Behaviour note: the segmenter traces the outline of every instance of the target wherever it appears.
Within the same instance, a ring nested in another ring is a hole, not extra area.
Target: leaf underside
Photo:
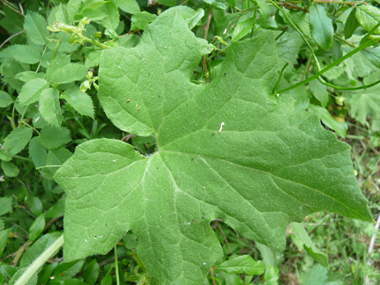
[[[157,277],[161,284],[201,284],[211,266],[222,254],[219,243],[209,225],[210,221],[219,218],[247,237],[274,248],[285,248],[285,226],[294,221],[301,222],[306,215],[316,211],[327,210],[349,217],[372,221],[364,198],[361,194],[353,172],[349,146],[337,140],[334,134],[323,129],[317,117],[307,112],[294,110],[291,99],[270,97],[270,85],[279,71],[275,41],[271,32],[265,32],[252,39],[232,44],[229,48],[219,77],[214,77],[209,85],[196,85],[190,82],[190,77],[200,60],[202,47],[175,9],[170,9],[158,17],[145,31],[139,46],[132,49],[119,48],[103,52],[99,75],[99,99],[107,115],[118,128],[141,136],[155,135],[159,151],[148,157],[141,156],[132,146],[121,141],[105,139],[89,141],[77,147],[74,155],[57,171],[55,178],[67,193],[65,211],[65,261],[83,258],[92,254],[107,253],[128,230],[132,229],[140,241],[136,252],[144,262],[150,275]]]

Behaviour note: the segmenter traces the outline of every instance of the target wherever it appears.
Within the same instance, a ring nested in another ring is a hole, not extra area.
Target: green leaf
[[[53,276],[53,273],[55,269],[58,264],[59,263],[51,263],[51,264],[44,266],[38,278],[39,284],[46,284],[50,281],[50,277]],[[71,0],[69,3],[70,3],[73,1]]]
[[[315,4],[310,7],[310,27],[313,37],[319,46],[323,49],[328,49],[331,47],[333,38],[334,32],[332,21],[327,15],[325,8],[321,5]]]
[[[29,230],[29,241],[33,241],[36,240],[43,231],[45,227],[45,218],[44,214],[39,215],[32,224]]]
[[[204,10],[201,8],[199,8],[194,15],[186,19],[185,19],[188,24],[189,28],[192,29],[200,22],[204,15]]]
[[[66,8],[68,15],[71,19],[74,19],[81,6],[83,2],[83,0],[70,0],[67,4]]]
[[[67,101],[79,114],[93,118],[94,118],[94,108],[93,103],[91,97],[87,94],[83,92],[82,93],[78,87],[72,87],[72,88],[65,90],[61,97]]]
[[[302,11],[288,10],[283,10],[297,27],[300,29],[307,38],[312,39],[312,37],[310,31],[311,24],[310,23],[310,13],[306,13]],[[289,25],[291,26],[291,25],[288,21],[285,16],[282,16],[283,20]]]
[[[286,96],[273,98],[271,84],[278,75],[278,62],[274,33],[264,32],[251,39],[230,44],[220,72],[208,84],[194,84],[189,79],[200,62],[203,48],[180,15],[174,10],[168,9],[146,28],[139,45],[133,49],[117,48],[103,51],[99,74],[99,100],[107,116],[121,130],[141,136],[155,135],[158,152],[146,157],[135,151],[133,146],[117,140],[103,139],[89,141],[78,146],[74,155],[61,166],[55,175],[55,179],[66,192],[64,257],[67,262],[94,254],[107,252],[131,229],[140,240],[136,252],[146,265],[148,274],[155,277],[163,284],[202,284],[209,269],[222,255],[221,247],[210,226],[210,221],[218,217],[245,236],[275,248],[285,248],[285,231],[288,224],[294,221],[300,222],[310,213],[325,210],[346,216],[372,221],[365,198],[361,194],[352,166],[350,146],[337,140],[335,135],[322,127],[318,118],[309,112],[295,110]]]
[[[13,160],[12,159],[12,155],[9,154],[8,151],[3,148],[0,148],[0,160],[7,161]]]
[[[8,93],[4,91],[0,91],[0,106],[1,108],[5,108],[11,104],[13,103],[13,99],[12,98]]]
[[[0,258],[5,249],[8,241],[8,237],[10,232],[11,232],[11,228],[10,228],[0,231]]]
[[[83,272],[82,276],[85,282],[89,284],[95,284],[96,280],[97,281],[99,274],[99,265],[96,259],[93,259],[92,261],[85,266]]]
[[[310,90],[317,100],[318,99],[320,102],[322,107],[326,107],[329,100],[329,94],[325,85],[324,85],[317,80],[313,80],[309,82],[309,84]]]
[[[20,171],[18,167],[12,163],[11,162],[1,161],[1,167],[5,175],[6,176],[10,177],[14,177],[18,176],[18,175]]]
[[[33,129],[26,127],[18,127],[10,132],[5,141],[4,147],[7,152],[11,154],[16,154],[22,151],[26,145],[27,145],[31,138],[33,133]]]
[[[30,141],[29,146],[29,155],[33,162],[35,166],[36,167],[40,167],[46,165],[47,155],[47,150],[41,145],[39,141],[39,137],[35,137]]]
[[[41,200],[37,197],[33,197],[35,196],[28,198],[28,205],[32,213],[36,216],[37,216],[41,215],[43,210],[43,206]]]
[[[66,83],[70,83],[74,81],[81,80],[86,76],[88,70],[86,66],[81,64],[75,63],[70,63],[60,67],[59,67],[52,72],[50,80],[55,83],[62,84]]]
[[[142,11],[144,12],[140,12],[133,15],[131,21],[131,30],[138,30],[136,29],[144,30],[148,24],[157,18],[158,17],[154,14],[148,13],[150,12]]]
[[[49,127],[42,128],[41,133],[40,131],[39,143],[44,147],[50,150],[51,149],[55,149],[71,141],[70,133],[69,129],[63,127],[60,129],[51,126],[47,126]]]
[[[291,65],[287,67],[287,70],[290,70],[297,62],[298,54],[303,43],[303,41],[301,37],[296,33],[291,33],[287,32],[279,38],[276,42],[277,42],[277,49],[279,60],[280,67],[284,66],[287,62]]]
[[[39,110],[41,114],[42,117],[50,124],[59,128],[60,128],[62,121],[62,117],[59,100],[59,91],[55,89],[51,88],[50,88],[43,91],[40,96],[40,106]]]
[[[267,269],[271,266],[275,267],[276,268],[280,267],[280,266],[284,260],[284,255],[282,251],[277,249],[273,249],[266,246],[257,242],[254,243],[256,247],[259,251],[261,255],[262,261],[264,262],[265,266]]]
[[[70,23],[68,20],[68,16],[69,17],[65,6],[63,4],[59,4],[53,8],[49,14],[48,20],[48,24],[51,25],[55,22],[57,21],[61,23],[71,24]]]
[[[248,276],[260,275],[264,274],[265,268],[265,264],[261,261],[255,261],[251,256],[247,255],[242,255],[226,261],[219,265],[218,264],[218,269],[230,274],[244,274]]]
[[[279,268],[272,265],[270,265],[266,270],[264,276],[265,285],[278,285],[279,275]]]
[[[9,212],[12,208],[12,198],[10,197],[0,197],[0,216],[1,216]]]
[[[290,94],[294,99],[294,107],[297,109],[302,110],[306,110],[309,105],[310,101],[306,89],[303,87],[305,86],[299,86],[299,87],[292,89],[284,94],[279,95],[282,96],[288,96],[285,94]]]
[[[81,8],[82,15],[88,18],[93,21],[98,21],[106,28],[115,30],[119,23],[119,16],[118,9],[115,3],[111,1],[88,1]]]
[[[343,138],[345,138],[345,137],[348,127],[346,123],[336,121],[331,115],[326,108],[321,107],[316,105],[311,104],[308,106],[308,110],[318,116],[326,126],[335,131],[337,135]]]
[[[253,26],[255,22],[255,18],[253,13],[252,17],[249,18],[243,21],[237,23],[232,33],[231,38],[232,36],[232,41],[237,41],[244,37],[246,35],[251,31]]]
[[[26,45],[12,45],[9,49],[14,58],[18,61],[22,63],[33,64],[37,63],[41,60],[41,56],[40,51],[36,48],[32,46]]]
[[[349,15],[346,20],[344,28],[344,35],[346,39],[348,39],[352,36],[355,31],[360,25],[356,18],[356,8],[351,8],[350,7],[351,11]]]
[[[319,264],[315,264],[308,272],[301,272],[300,277],[300,284],[303,285],[328,285],[332,283],[327,283],[328,277],[328,270]],[[336,284],[335,282],[331,284]],[[343,284],[341,283],[336,283],[339,284]]]
[[[379,87],[377,86],[356,93],[356,92],[352,94],[349,98],[348,102],[351,108],[350,112],[352,117],[353,116],[356,120],[362,124],[366,123],[367,116],[370,115],[372,119],[376,119],[380,113]]]
[[[191,29],[195,27],[204,15],[204,10],[201,8],[196,11],[186,6],[177,6],[171,9],[175,9],[183,18],[188,24],[189,28]]]
[[[73,277],[78,273],[79,273],[84,264],[84,260],[79,260],[81,261],[76,261],[67,263],[67,262],[59,264],[55,269],[53,274],[56,278],[53,280],[56,282],[63,281],[69,279]]]
[[[225,10],[227,7],[225,3],[217,0],[203,0],[203,2],[207,3],[216,8],[223,10]]]
[[[24,28],[26,32],[29,39],[34,43],[38,45],[44,45],[48,43],[49,32],[47,29],[47,23],[43,16],[37,13],[29,11],[26,15],[25,17],[24,24]]]
[[[64,215],[65,201],[64,199],[60,199],[49,209],[48,210],[45,215],[47,219],[48,218],[54,218],[59,217]]]
[[[15,78],[16,74],[17,74],[26,70],[29,70],[29,67],[23,64],[22,64],[15,60],[11,58],[12,59],[8,59],[0,66],[0,71],[3,77],[2,80],[4,84],[9,84],[9,86],[17,90],[19,90],[23,84],[23,82],[18,79]]]
[[[111,285],[113,284],[112,275],[111,277],[110,273],[107,273],[104,278],[103,277],[100,284],[103,285]]]
[[[5,13],[5,17],[3,17],[0,21],[0,25],[6,29],[10,34],[14,34],[23,30],[22,26],[23,26],[24,19],[23,15],[21,15],[5,5],[3,5],[2,9]]]
[[[41,93],[49,87],[49,83],[45,80],[40,78],[36,78],[36,79],[31,80],[24,84],[18,97],[18,101],[19,101],[21,106],[26,106],[39,100],[40,98]]]
[[[115,0],[116,5],[122,10],[126,12],[131,14],[135,14],[139,12],[140,12],[140,8],[136,0]]]
[[[303,244],[304,248],[313,259],[323,266],[327,268],[328,266],[328,260],[327,256],[318,249],[311,240],[303,225],[301,223],[297,223],[293,222],[294,223],[291,223],[292,230],[295,234],[301,241]]]
[[[71,157],[72,153],[67,149],[63,147],[62,148],[51,150],[48,152],[47,161],[46,165],[62,165],[65,161]],[[49,168],[48,168],[51,174],[54,174],[59,167],[51,167]]]
[[[378,68],[380,68],[380,47],[375,47],[377,48],[369,48],[361,50],[361,52],[372,64]]]
[[[257,3],[261,9],[262,10],[260,10],[263,17],[263,18],[267,18],[271,15],[271,11],[268,5],[265,0],[256,0]]]
[[[105,28],[110,29],[116,30],[117,27],[119,23],[119,13],[116,4],[110,1],[111,2],[108,2],[103,6],[106,12],[106,16],[107,15],[104,19],[100,20],[100,22]]]
[[[16,79],[18,79],[24,82],[28,82],[34,79],[40,78],[40,79],[44,77],[45,74],[43,73],[37,73],[33,71],[23,71],[25,72],[21,72],[16,75]]]
[[[10,280],[14,274],[15,274],[17,270],[16,268],[12,266],[7,264],[3,264],[0,268],[1,274],[6,278],[8,279],[6,280]]]
[[[362,5],[357,7],[356,12],[356,18],[361,26],[366,30],[369,31],[371,30],[379,23],[380,19],[380,12],[379,8],[369,5]],[[380,34],[380,27],[379,27],[372,33],[375,34]]]

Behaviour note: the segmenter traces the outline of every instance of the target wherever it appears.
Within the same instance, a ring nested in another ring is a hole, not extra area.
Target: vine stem
[[[63,246],[64,242],[64,236],[62,235],[51,245],[36,259],[28,267],[23,273],[17,280],[14,285],[25,285],[33,276],[38,270],[38,269],[46,263],[48,259],[52,256]]]
[[[281,7],[278,6],[277,3],[272,0],[270,1],[278,10],[282,12],[285,17],[290,25],[294,28],[301,37],[305,43],[308,47],[312,55],[312,57],[315,62],[315,66],[317,73],[313,76],[307,79],[289,87],[278,91],[278,93],[287,91],[291,89],[295,88],[312,80],[317,79],[323,84],[332,88],[340,90],[356,90],[368,88],[380,83],[380,80],[370,84],[357,87],[347,87],[337,86],[325,81],[320,75],[327,71],[347,58],[367,47],[378,42],[380,40],[377,38],[369,41],[348,53],[347,54],[331,64],[327,67],[321,71],[320,65],[318,59],[315,54],[313,49],[303,33],[291,20]],[[380,24],[380,23],[374,27],[367,35],[369,37],[373,32]]]
[[[362,50],[378,42],[378,39],[374,39],[370,41],[369,41],[353,50],[334,62],[329,65],[325,68],[319,71],[312,76],[294,85],[288,87],[284,89],[278,91],[278,93],[282,93],[295,88],[299,86],[307,83],[313,80],[318,78],[318,77],[332,68],[345,60],[361,50]],[[355,90],[368,88],[380,83],[380,79],[370,84],[361,86],[356,88]],[[344,90],[352,90],[352,88],[348,87],[346,88],[348,89],[342,88],[340,89]]]

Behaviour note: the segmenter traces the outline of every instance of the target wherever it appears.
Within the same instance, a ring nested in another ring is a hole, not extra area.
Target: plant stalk
[[[63,246],[64,242],[64,236],[62,235],[36,259],[28,267],[23,273],[20,277],[15,283],[15,285],[25,285],[33,276],[38,270],[38,269],[46,263],[48,259],[52,256]]]

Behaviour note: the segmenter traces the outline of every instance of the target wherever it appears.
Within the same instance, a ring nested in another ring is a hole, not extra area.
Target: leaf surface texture
[[[186,23],[173,8],[161,15],[147,27],[139,45],[131,49],[119,48],[103,52],[99,75],[99,99],[108,117],[121,130],[142,136],[156,136],[158,151],[149,157],[141,156],[132,146],[121,141],[105,139],[89,141],[77,147],[75,154],[56,172],[55,179],[66,190],[64,257],[68,261],[99,253],[107,253],[131,228],[140,240],[136,252],[143,260],[150,275],[157,277],[161,284],[202,284],[209,269],[222,253],[219,243],[209,225],[211,220],[219,218],[245,236],[275,248],[285,248],[285,226],[294,221],[301,222],[306,215],[316,211],[327,210],[349,217],[371,220],[366,201],[360,192],[353,172],[349,146],[337,140],[334,134],[323,129],[317,117],[309,112],[295,110],[290,99],[271,95],[271,82],[277,77],[278,63],[276,46],[273,34],[267,31],[252,39],[230,45],[220,73],[207,85],[197,85],[189,81],[201,58],[202,46],[188,28]]]

